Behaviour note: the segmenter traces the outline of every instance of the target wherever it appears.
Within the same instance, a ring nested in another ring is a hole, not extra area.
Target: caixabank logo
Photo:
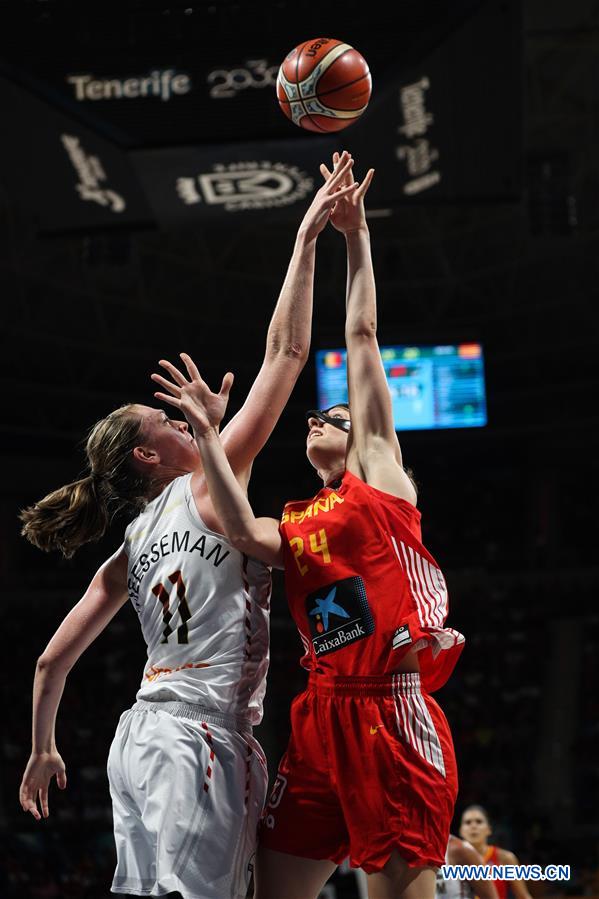
[[[358,575],[323,586],[306,597],[306,608],[314,649],[317,656],[322,656],[340,649],[372,634],[375,627],[363,580]]]

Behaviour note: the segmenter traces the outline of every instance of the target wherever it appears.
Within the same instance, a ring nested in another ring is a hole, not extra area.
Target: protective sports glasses
[[[344,408],[349,410],[348,404],[344,403],[337,403],[325,410],[317,410],[315,409],[306,411],[306,419],[315,418],[331,425],[345,432],[349,432],[351,425],[351,420],[333,417],[328,414],[332,408]]]

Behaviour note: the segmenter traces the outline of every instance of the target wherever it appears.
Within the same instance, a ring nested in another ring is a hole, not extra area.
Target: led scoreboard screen
[[[487,423],[483,352],[479,343],[463,343],[452,345],[424,346],[389,346],[381,348],[381,356],[392,399],[395,430],[423,430],[445,428],[480,427]],[[319,408],[328,408],[335,404],[348,401],[346,349],[317,350],[316,357],[317,387]]]

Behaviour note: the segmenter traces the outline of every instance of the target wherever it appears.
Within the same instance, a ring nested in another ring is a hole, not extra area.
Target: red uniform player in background
[[[219,395],[212,394],[189,358],[185,359],[190,381],[167,363],[175,383],[153,376],[169,392],[156,395],[181,409],[194,429],[210,490],[228,539],[246,554],[285,569],[288,600],[306,652],[301,662],[310,670],[309,688],[292,703],[292,736],[263,819],[256,869],[256,899],[313,899],[344,857],[368,872],[370,899],[434,899],[436,867],[443,865],[458,783],[452,740],[445,717],[429,693],[445,683],[463,646],[463,636],[444,626],[448,597],[441,569],[422,543],[416,489],[404,468],[393,421],[391,399],[376,338],[376,292],[363,199],[373,175],[372,169],[347,203],[341,198],[332,211],[331,224],[345,235],[348,257],[346,332],[350,405],[308,413],[307,456],[325,484],[314,499],[287,503],[280,523],[272,519],[256,519],[226,460],[217,434],[233,376],[226,375]]]
[[[460,830],[460,836],[472,844],[482,858],[484,864],[489,866],[508,865],[516,865],[520,863],[514,853],[508,850],[489,844],[488,839],[492,832],[489,816],[483,807],[476,805],[471,805],[466,808],[462,814]],[[494,883],[496,887],[499,899],[508,899],[511,893],[515,899],[533,899],[524,881],[513,881],[495,880]]]

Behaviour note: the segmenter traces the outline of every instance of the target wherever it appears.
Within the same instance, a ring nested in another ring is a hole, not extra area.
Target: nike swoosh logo
[[[375,735],[380,728],[384,727],[385,726],[381,724],[379,725],[370,727],[370,733],[371,735]]]

